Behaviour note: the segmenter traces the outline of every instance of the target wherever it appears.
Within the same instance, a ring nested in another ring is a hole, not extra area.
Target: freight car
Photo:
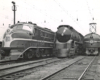
[[[9,60],[16,60],[22,58],[26,59],[30,59],[44,57],[52,56],[53,54],[53,52],[52,52],[54,48],[55,34],[54,32],[47,28],[44,28],[40,27],[37,25],[31,22],[25,23],[27,22],[20,22],[18,23],[17,23],[13,25],[11,25],[7,31],[6,31],[4,35],[2,44],[2,48],[4,51],[4,53],[2,53],[2,56],[6,58],[7,58],[7,57],[11,59]]]
[[[58,28],[57,32],[56,33],[56,48],[57,52],[56,56],[59,57],[68,57],[75,56],[77,54],[82,54],[83,52],[83,45],[84,39],[83,35],[78,32],[72,27],[69,25],[60,25]]]
[[[86,55],[98,55],[100,52],[100,35],[99,35],[95,33],[90,33],[86,35],[85,34],[84,41],[84,46],[86,50],[85,51]]]

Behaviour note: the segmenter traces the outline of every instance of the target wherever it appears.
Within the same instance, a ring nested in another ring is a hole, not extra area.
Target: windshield
[[[32,32],[32,26],[27,25],[23,25],[23,28],[21,29],[27,30]]]
[[[25,25],[21,24],[19,24],[11,26],[11,29],[15,30],[16,29],[20,29],[27,30],[32,32],[33,30],[33,25],[23,24]]]

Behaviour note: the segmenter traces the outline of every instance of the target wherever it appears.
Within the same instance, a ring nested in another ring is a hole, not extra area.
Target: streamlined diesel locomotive
[[[3,57],[7,57],[7,56],[12,60],[16,60],[20,58],[30,59],[44,57],[52,56],[53,54],[53,52],[52,52],[54,48],[55,34],[54,32],[49,29],[40,27],[35,24],[31,23],[33,22],[25,23],[27,22],[20,23],[20,22],[14,25],[11,25],[7,31],[6,31],[4,35],[2,45],[2,49],[4,50],[4,54],[3,52],[2,55]]]
[[[86,55],[98,55],[100,51],[100,35],[99,35],[95,33],[92,33],[85,35],[84,40],[84,47],[87,49],[85,51]]]
[[[57,32],[56,33],[56,45],[57,53],[57,57],[68,57],[75,56],[77,54],[82,54],[83,52],[83,45],[84,39],[83,35],[82,35],[74,29],[69,25],[60,25],[58,28]]]

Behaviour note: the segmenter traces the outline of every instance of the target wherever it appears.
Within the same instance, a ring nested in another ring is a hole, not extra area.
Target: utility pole
[[[14,1],[12,1],[13,6],[12,7],[12,11],[14,11],[14,25],[15,23],[15,16],[16,6]]]

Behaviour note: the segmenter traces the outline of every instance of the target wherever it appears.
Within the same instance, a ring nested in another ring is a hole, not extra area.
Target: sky
[[[13,23],[13,16],[12,5],[13,7],[12,1],[15,1],[16,9],[16,24],[18,20],[19,21],[22,22],[26,22],[30,21],[37,24],[38,25],[42,27],[45,27],[50,29],[55,32],[57,31],[57,28],[58,26],[63,24],[70,25],[76,30],[82,34],[83,35],[85,35],[91,32],[89,30],[90,26],[89,23],[91,23],[95,22],[96,24],[96,33],[99,34],[100,34],[100,22],[99,24],[100,18],[100,0],[0,0],[0,41],[2,41],[2,38],[4,33],[7,29],[9,27],[9,23],[11,26]],[[94,21],[93,19],[94,17]]]

